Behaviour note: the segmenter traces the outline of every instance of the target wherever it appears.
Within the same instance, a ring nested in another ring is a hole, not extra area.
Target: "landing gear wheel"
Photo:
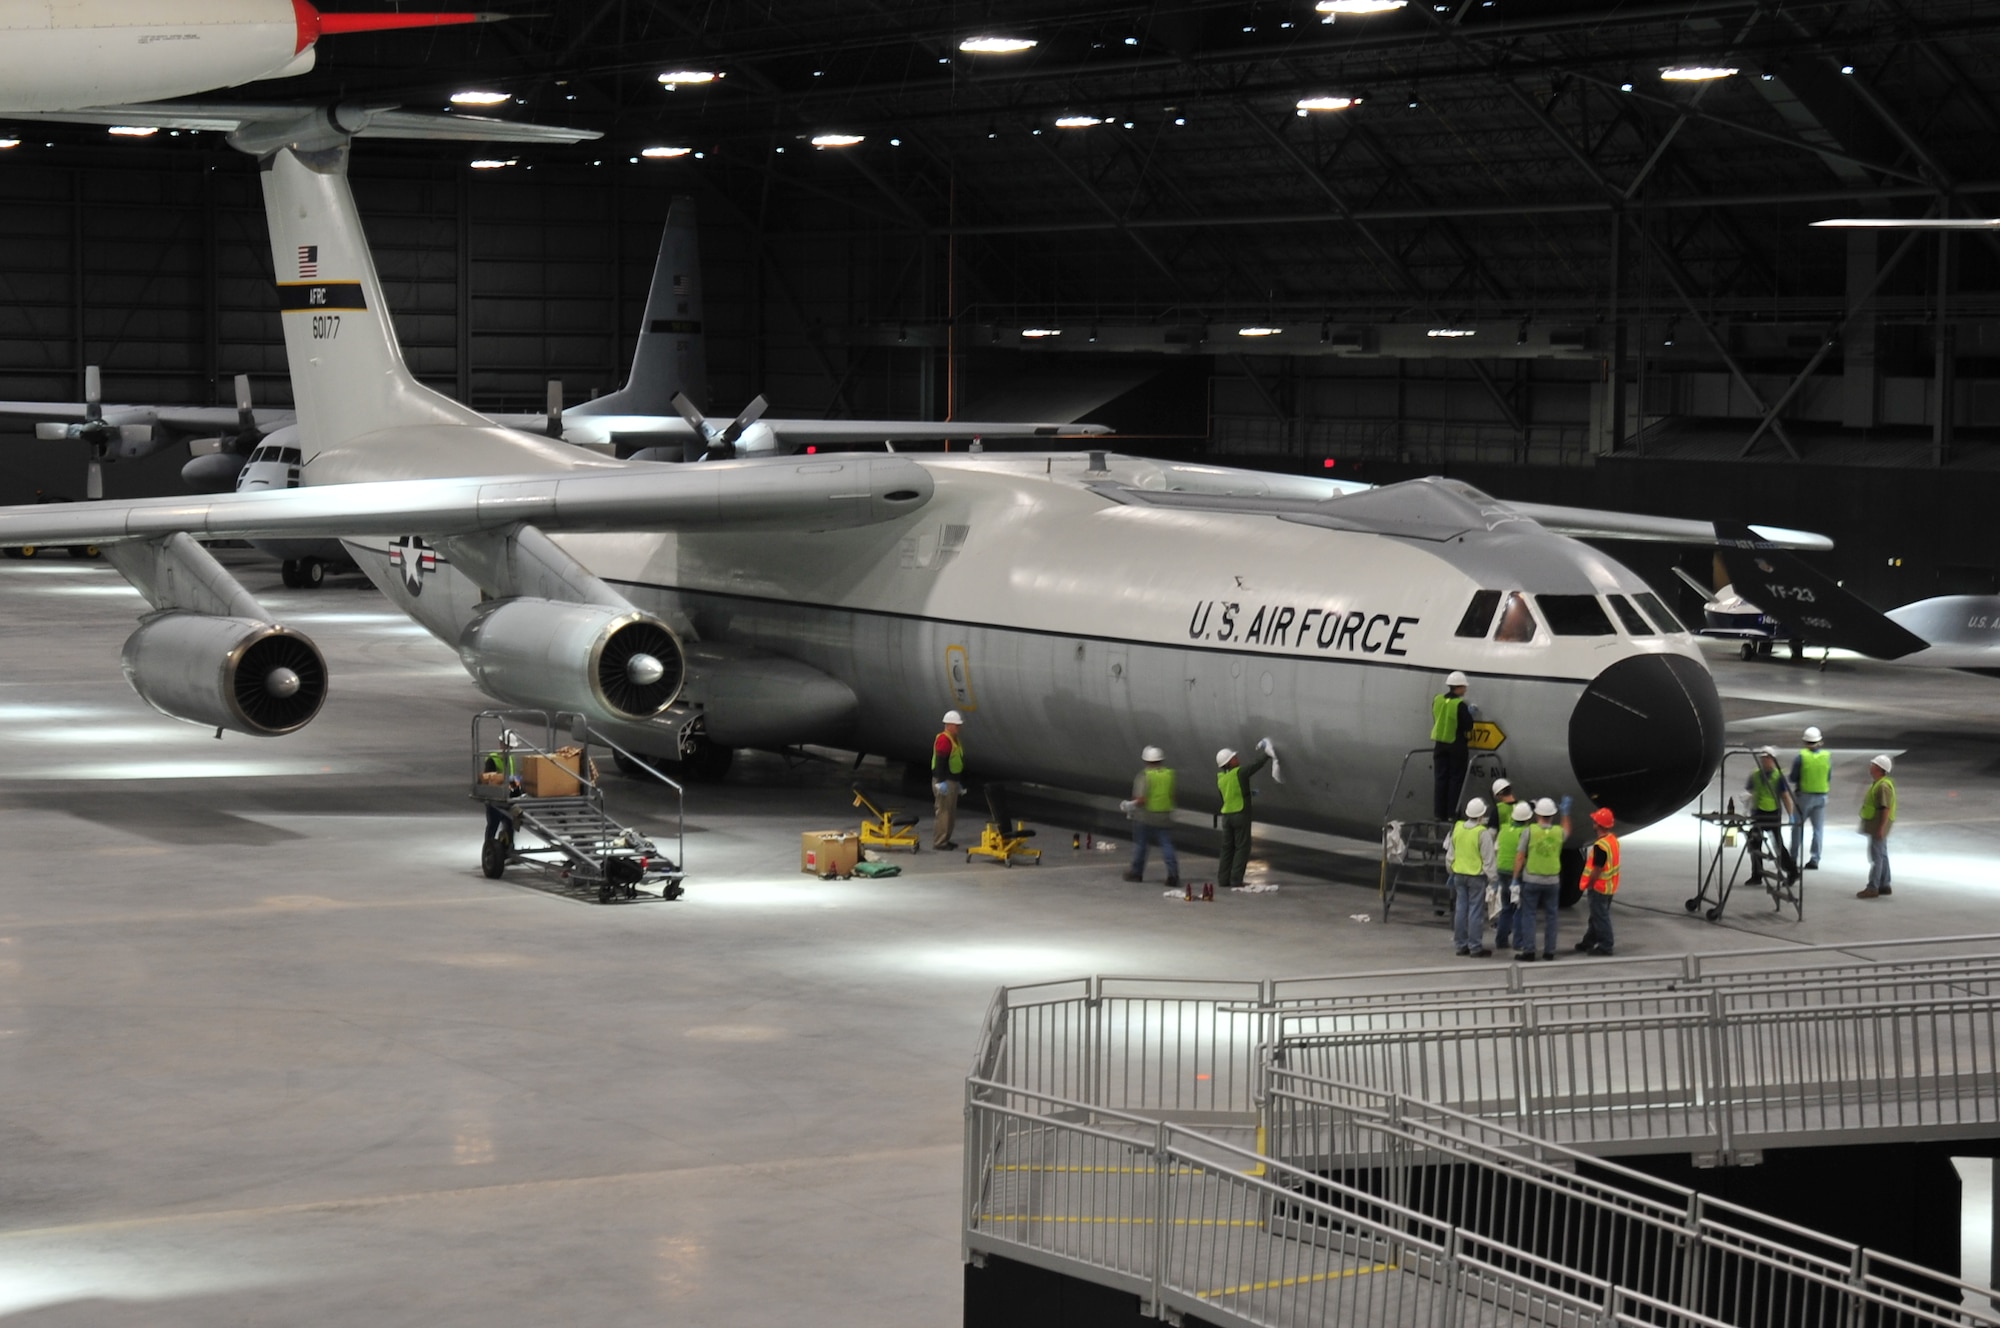
[[[1561,855],[1561,877],[1559,886],[1558,905],[1560,909],[1568,909],[1575,906],[1582,897],[1581,881],[1583,869],[1582,851],[1565,847]]]
[[[95,545],[74,545],[67,547],[67,553],[73,559],[82,560],[97,559],[102,555],[99,547]]]
[[[296,589],[300,587],[298,568],[298,559],[285,559],[281,565],[281,576],[284,587]]]
[[[22,559],[34,559],[40,551],[39,546],[30,544],[21,546],[13,551],[13,555]]]
[[[1744,642],[1740,648],[1740,658],[1747,662],[1755,660],[1757,653],[1757,646],[1751,642]]]
[[[502,878],[509,848],[509,841],[502,837],[488,834],[482,843],[481,856],[482,873],[489,879],[497,880]]]
[[[681,763],[689,779],[699,783],[720,783],[733,763],[734,749],[714,743],[705,738],[699,738],[691,751],[685,754]]]
[[[301,588],[318,589],[324,584],[326,572],[324,564],[316,558],[309,557],[299,560],[297,577]]]

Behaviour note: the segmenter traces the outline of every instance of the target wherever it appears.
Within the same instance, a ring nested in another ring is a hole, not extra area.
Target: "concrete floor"
[[[1071,853],[1068,830],[1045,832],[1046,866],[1008,871],[923,853],[891,880],[819,883],[797,874],[798,831],[851,823],[846,769],[755,758],[690,802],[689,896],[679,903],[600,909],[479,876],[480,814],[464,797],[467,718],[482,703],[451,655],[361,586],[286,592],[269,566],[238,560],[245,584],[327,651],[335,689],[320,720],[293,739],[225,739],[154,716],[122,682],[117,655],[141,602],[108,567],[56,558],[0,566],[0,1158],[0,1317],[10,1324],[695,1324],[942,1325],[957,1322],[960,1089],[977,1022],[995,984],[1094,971],[1238,977],[1454,962],[1445,929],[1419,907],[1377,925],[1371,848],[1289,836],[1268,842],[1258,875],[1282,888],[1191,907],[1119,880],[1123,853]],[[1997,931],[1996,682],[1837,661],[1827,672],[1714,657],[1738,740],[1786,743],[1817,722],[1837,753],[1832,842],[1801,923],[1772,916],[1745,892],[1718,926],[1690,919],[1692,824],[1683,820],[1630,838],[1619,920],[1620,954]],[[1892,901],[1859,902],[1863,846],[1851,827],[1863,760],[1878,749],[1898,753],[1904,804]],[[660,793],[614,780],[617,806],[657,827]]]

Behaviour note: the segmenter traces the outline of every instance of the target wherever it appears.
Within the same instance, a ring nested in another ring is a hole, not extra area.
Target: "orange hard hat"
[[[1592,813],[1592,820],[1596,825],[1608,829],[1613,825],[1615,819],[1612,812],[1609,808],[1600,808]]]

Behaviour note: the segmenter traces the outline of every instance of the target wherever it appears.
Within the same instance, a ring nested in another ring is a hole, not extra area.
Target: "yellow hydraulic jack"
[[[1034,837],[1035,831],[1008,816],[1000,785],[987,785],[986,796],[990,819],[983,828],[980,842],[966,851],[966,862],[970,862],[975,855],[994,859],[1010,867],[1016,858],[1029,859],[1039,866],[1042,850],[1025,846],[1028,840]]]
[[[865,847],[907,849],[913,853],[918,852],[917,817],[877,806],[856,785],[853,789],[855,806],[865,809],[867,814],[860,826],[860,842]]]

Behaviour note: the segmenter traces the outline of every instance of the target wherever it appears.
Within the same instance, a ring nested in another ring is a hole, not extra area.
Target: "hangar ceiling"
[[[1476,0],[1323,16],[1311,2],[895,4],[865,0],[682,4],[608,0],[552,6],[492,26],[329,42],[315,73],[253,92],[437,106],[467,87],[509,93],[495,113],[602,129],[597,146],[522,151],[508,171],[472,172],[462,146],[370,143],[356,179],[420,371],[482,404],[532,405],[545,372],[598,389],[616,384],[667,196],[686,191],[702,200],[718,409],[765,389],[793,413],[942,413],[997,382],[1026,382],[1036,354],[1124,353],[1104,381],[1143,382],[1163,353],[1201,357],[1206,417],[1186,427],[1220,452],[1574,461],[1633,446],[1793,458],[1863,439],[1934,462],[1958,458],[2000,415],[1988,359],[2000,351],[2000,241],[1828,233],[1806,224],[1833,215],[1970,216],[1995,210],[1990,148],[2000,124],[2000,13],[1973,0],[1630,3]],[[235,368],[282,369],[256,280],[262,222],[248,174],[211,140],[111,144],[96,130],[40,129],[1,166],[19,186],[0,202],[0,231],[47,252],[0,259],[0,296],[41,290],[37,319],[0,318],[5,395],[68,395],[84,360],[126,361],[126,395],[192,387],[218,400]],[[127,252],[183,233],[190,252],[173,264],[183,316]],[[972,35],[1019,36],[1037,45],[1007,56],[960,50]],[[1734,68],[1727,78],[1669,81],[1664,68]],[[712,83],[666,87],[661,73],[712,71]],[[1301,110],[1314,97],[1353,98],[1345,110]],[[813,147],[826,132],[862,136],[850,147]],[[690,148],[675,160],[642,158],[645,147]]]

